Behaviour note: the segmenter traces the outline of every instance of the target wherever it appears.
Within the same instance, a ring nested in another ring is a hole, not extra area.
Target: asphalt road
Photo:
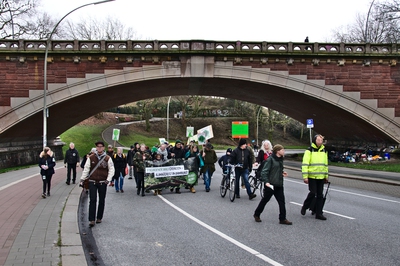
[[[288,169],[289,177],[285,179],[285,187],[287,218],[293,222],[292,226],[280,225],[278,218],[278,205],[273,197],[261,215],[262,223],[256,223],[252,216],[260,200],[259,192],[255,199],[249,201],[245,190],[241,190],[241,198],[231,202],[228,197],[222,198],[219,193],[219,184],[222,176],[219,166],[213,176],[210,193],[205,192],[203,181],[199,180],[195,195],[182,188],[182,194],[172,193],[165,189],[162,196],[155,196],[150,192],[144,197],[136,196],[135,180],[125,179],[124,193],[116,193],[114,188],[109,187],[107,194],[105,214],[102,223],[84,232],[93,235],[101,258],[96,265],[380,265],[399,265],[400,258],[399,249],[400,237],[399,228],[400,206],[399,187],[362,181],[357,188],[343,183],[343,178],[331,178],[331,187],[324,210],[327,221],[316,220],[309,212],[304,217],[300,213],[301,205],[308,192],[307,186],[301,180],[300,172]],[[378,185],[384,187],[382,192],[371,191]],[[390,191],[392,187],[395,195],[391,196],[385,190]]]

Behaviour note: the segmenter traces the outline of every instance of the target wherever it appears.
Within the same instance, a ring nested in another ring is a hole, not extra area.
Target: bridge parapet
[[[103,51],[110,52],[160,52],[205,51],[209,52],[244,53],[252,54],[256,53],[271,54],[317,54],[322,55],[326,54],[333,55],[363,55],[367,54],[371,56],[377,55],[396,56],[400,54],[400,47],[396,44],[374,44],[368,43],[364,44],[348,43],[315,43],[293,42],[259,42],[237,41],[185,40],[154,40],[150,41],[146,40],[117,40],[113,41],[99,40],[52,40],[50,43],[50,51],[55,52],[59,51],[84,52],[94,51],[95,52]],[[0,40],[0,53],[13,51],[24,52],[44,52],[46,48],[46,40]]]

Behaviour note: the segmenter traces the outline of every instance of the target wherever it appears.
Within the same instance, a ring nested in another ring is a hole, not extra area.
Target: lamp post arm
[[[47,96],[47,67],[48,53],[51,39],[59,24],[69,15],[75,11],[81,8],[91,5],[96,5],[108,2],[114,1],[116,0],[104,0],[102,1],[98,1],[82,5],[72,10],[65,15],[58,21],[49,35],[46,42],[45,56],[44,67],[44,84],[43,99],[44,97],[43,104],[43,147],[47,147],[47,104],[46,100]]]

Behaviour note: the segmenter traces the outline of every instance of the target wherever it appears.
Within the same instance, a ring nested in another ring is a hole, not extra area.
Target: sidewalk
[[[82,245],[78,224],[78,207],[82,189],[77,185],[65,185],[66,171],[62,163],[58,161],[55,175],[52,180],[51,196],[45,199],[41,198],[42,184],[37,166],[0,175],[0,265],[12,266],[23,265],[58,265],[61,261],[64,266],[72,265],[76,266],[87,265],[86,259]],[[371,185],[381,182],[394,184],[396,191],[400,188],[398,183],[400,178],[398,173],[356,170],[359,175],[350,177],[362,180],[369,180]],[[78,168],[77,181],[81,175],[81,169]],[[385,177],[392,178],[395,176],[397,180],[386,179]],[[298,170],[299,166],[290,166]],[[371,180],[371,175],[375,175],[375,179]]]
[[[65,185],[66,171],[61,161],[56,164],[56,173],[52,179],[51,196],[45,199],[41,198],[42,184],[37,166],[21,170],[0,174],[0,265],[58,265],[62,258],[63,265],[87,265],[81,244],[77,221],[77,210],[81,188],[77,185]],[[79,180],[81,171],[78,170],[77,179]]]

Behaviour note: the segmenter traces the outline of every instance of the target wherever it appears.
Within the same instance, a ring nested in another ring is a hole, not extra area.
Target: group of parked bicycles
[[[238,167],[242,167],[242,165],[240,164],[233,165],[228,163],[226,168],[227,170],[223,174],[222,181],[221,179],[220,191],[221,197],[225,197],[227,192],[229,191],[229,198],[232,203],[234,201],[236,196],[235,191],[235,168]],[[261,171],[261,169],[253,169],[248,178],[250,184],[251,192],[254,193],[258,190],[260,191],[260,195],[263,199],[264,193],[264,185],[261,179],[257,178],[257,170]]]

